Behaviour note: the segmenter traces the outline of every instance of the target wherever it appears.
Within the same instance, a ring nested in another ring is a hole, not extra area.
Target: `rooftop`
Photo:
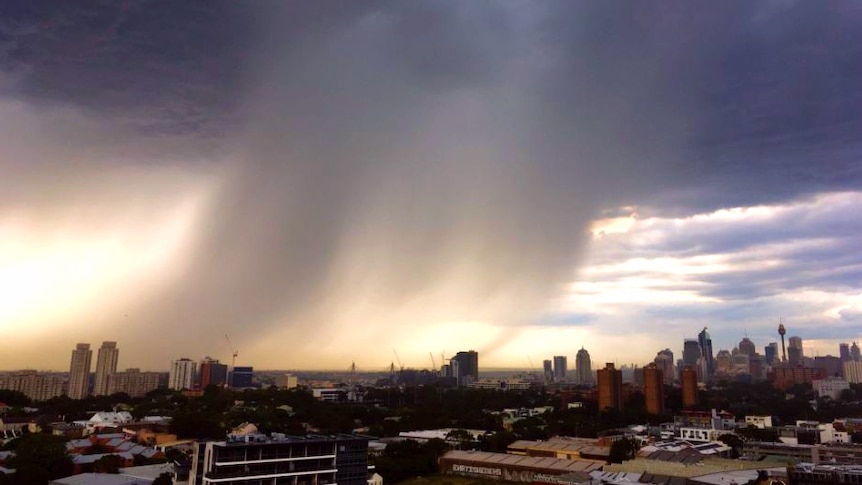
[[[531,457],[501,453],[496,453],[472,451],[460,451],[456,450],[448,452],[440,458],[443,459],[501,465],[509,467],[514,467],[556,471],[564,473],[575,472],[590,472],[602,469],[602,464],[594,461],[562,459],[542,457]]]

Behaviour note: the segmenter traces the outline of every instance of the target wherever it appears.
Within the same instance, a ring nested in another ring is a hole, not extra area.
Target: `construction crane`
[[[432,352],[429,352],[429,355],[431,359],[432,365],[432,371],[434,371],[438,370],[434,357]]]
[[[233,369],[235,366],[235,362],[236,358],[238,355],[238,349],[235,348],[232,343],[228,335],[229,334],[225,334],[225,337],[230,349],[232,353],[232,361],[231,368]]]
[[[395,360],[398,364],[401,372],[402,371],[403,373],[404,367],[404,366],[399,357],[395,349],[393,347],[393,352],[395,359]]]

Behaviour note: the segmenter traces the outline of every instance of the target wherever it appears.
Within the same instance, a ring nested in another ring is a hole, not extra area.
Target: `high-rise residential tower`
[[[567,371],[567,356],[553,356],[554,372],[554,377],[557,382],[561,382],[566,379]]]
[[[683,369],[681,375],[682,390],[683,406],[688,408],[696,406],[698,403],[698,384],[696,371],[693,367],[686,365]]]
[[[543,367],[544,379],[546,383],[550,383],[554,381],[553,365],[552,360],[543,360]]]
[[[116,373],[119,352],[116,342],[108,341],[104,341],[98,351],[95,379],[93,394],[97,396],[108,395],[110,391],[110,386],[109,381],[112,375]]]
[[[88,396],[89,386],[89,378],[91,363],[92,351],[89,344],[80,342],[72,352],[69,379],[68,390],[67,395],[73,399],[82,399]]]
[[[210,385],[214,385],[220,387],[225,387],[227,384],[228,369],[226,364],[221,364],[218,360],[207,357],[200,363],[200,388],[203,389]]]
[[[648,413],[658,415],[664,414],[664,386],[663,371],[654,363],[652,363],[643,368],[644,380],[644,394]]]
[[[607,409],[622,409],[622,374],[621,370],[616,369],[613,363],[607,363],[605,368],[597,370],[598,392],[598,405],[600,411]]]
[[[168,387],[175,390],[192,389],[194,385],[196,373],[196,363],[190,359],[186,358],[172,361],[169,374]]]
[[[698,342],[701,349],[702,355],[705,361],[706,375],[707,380],[711,378],[715,372],[715,366],[714,357],[711,338],[705,326],[704,328],[698,335]]]
[[[577,353],[576,358],[576,372],[577,384],[585,386],[589,386],[593,385],[593,379],[591,365],[590,353],[582,347]]]

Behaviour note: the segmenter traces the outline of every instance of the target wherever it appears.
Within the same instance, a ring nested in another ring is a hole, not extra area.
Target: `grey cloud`
[[[352,308],[368,308],[357,325],[415,325],[427,312],[453,319],[483,319],[506,325],[534,321],[580,261],[587,222],[603,208],[644,204],[657,213],[690,213],[704,208],[792,198],[815,191],[831,191],[859,183],[858,167],[846,156],[859,146],[853,134],[860,122],[854,79],[859,78],[860,19],[850,3],[771,10],[746,3],[665,3],[660,6],[624,2],[533,4],[411,2],[239,4],[234,2],[198,3],[140,2],[87,4],[14,2],[0,6],[0,40],[5,46],[0,65],[11,82],[4,95],[39,105],[76,107],[114,126],[156,160],[162,147],[173,163],[184,164],[164,141],[170,134],[193,140],[188,158],[230,160],[217,169],[223,181],[195,234],[186,276],[134,301],[160,330],[187,321],[189,336],[213,340],[213,328],[242,328],[259,339],[295,328],[299,347],[310,347]],[[667,244],[666,251],[702,251],[702,247]],[[744,246],[727,235],[715,247]],[[142,339],[151,329],[136,329]]]

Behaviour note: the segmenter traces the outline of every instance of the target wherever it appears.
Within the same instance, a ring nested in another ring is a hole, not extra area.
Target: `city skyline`
[[[556,355],[572,359],[585,346],[597,368],[608,362],[647,364],[665,347],[682,356],[682,342],[708,327],[714,352],[728,350],[746,334],[762,353],[780,320],[804,342],[804,355],[837,355],[838,343],[862,340],[862,189],[862,112],[857,80],[862,78],[862,16],[853,3],[668,4],[496,4],[386,1],[346,6],[299,2],[282,5],[75,5],[39,10],[11,3],[0,5],[0,272],[0,323],[9,350],[0,353],[0,369],[69,369],[69,350],[80,342],[116,341],[123,351],[119,368],[164,369],[172,359],[207,357],[263,369],[344,369],[354,361],[367,370],[387,367],[394,348],[409,367],[428,367],[428,356],[474,348],[488,367],[529,368]]]

